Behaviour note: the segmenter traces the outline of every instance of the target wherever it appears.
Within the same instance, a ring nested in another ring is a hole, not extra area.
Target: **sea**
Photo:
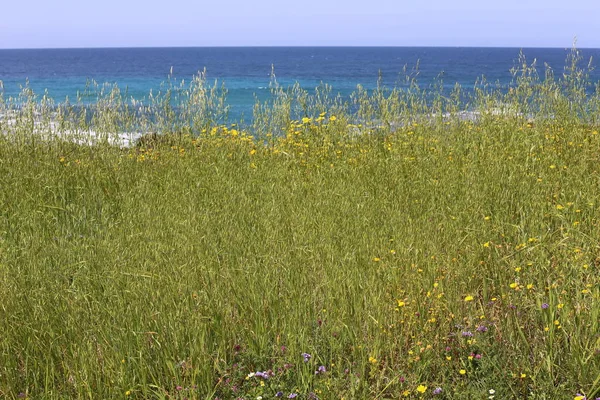
[[[457,83],[467,90],[471,89],[482,77],[501,88],[508,88],[513,78],[511,68],[520,66],[520,52],[524,55],[528,64],[535,63],[542,77],[546,66],[551,67],[557,79],[563,75],[571,49],[557,48],[522,48],[428,47],[198,47],[194,48],[99,48],[65,49],[0,49],[0,79],[4,98],[17,97],[26,84],[40,95],[46,93],[57,102],[63,101],[68,97],[72,103],[91,81],[103,84],[117,85],[127,97],[142,101],[148,98],[149,93],[164,90],[167,79],[186,82],[205,69],[208,82],[224,84],[228,91],[227,100],[232,118],[251,115],[254,101],[267,99],[273,72],[279,85],[286,87],[297,83],[309,91],[324,83],[330,85],[335,93],[346,97],[360,85],[367,89],[374,89],[378,83],[390,88],[406,85],[406,77],[415,78],[421,87],[437,86],[449,90]],[[600,58],[600,49],[579,49],[582,68]],[[591,83],[600,82],[600,69],[591,69],[589,78]]]

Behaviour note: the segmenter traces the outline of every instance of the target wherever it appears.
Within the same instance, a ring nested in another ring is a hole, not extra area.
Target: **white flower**
[[[495,394],[495,390],[494,389],[490,389],[489,392],[490,395],[494,395]]]

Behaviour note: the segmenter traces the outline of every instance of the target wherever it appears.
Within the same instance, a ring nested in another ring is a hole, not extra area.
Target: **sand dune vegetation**
[[[249,399],[286,398],[309,399],[596,399],[600,394],[600,88],[590,81],[575,49],[562,74],[541,73],[523,57],[509,89],[482,81],[470,92],[457,87],[449,93],[411,81],[403,88],[358,89],[350,98],[340,98],[326,84],[312,91],[272,83],[270,100],[256,104],[251,122],[228,121],[226,88],[199,75],[187,86],[172,85],[143,102],[126,100],[117,87],[100,87],[93,102],[55,102],[26,88],[19,99],[0,99],[0,397],[11,399]]]

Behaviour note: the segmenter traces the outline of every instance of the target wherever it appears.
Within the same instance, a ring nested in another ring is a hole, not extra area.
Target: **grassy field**
[[[525,63],[507,94],[482,85],[465,105],[458,90],[448,97],[432,95],[414,85],[405,90],[356,91],[351,102],[274,86],[272,102],[256,106],[253,122],[245,127],[219,123],[225,112],[218,86],[210,88],[200,77],[186,95],[187,105],[174,112],[168,91],[148,118],[131,108],[114,91],[104,97],[93,116],[73,106],[56,107],[26,91],[20,107],[4,99],[0,104],[6,117],[0,120],[0,251],[0,397],[11,399],[264,399],[273,398],[322,399],[579,399],[600,397],[600,164],[599,91],[591,92],[582,70],[568,67],[562,79],[541,81]],[[128,148],[104,142],[81,146],[58,132],[107,132],[135,126],[157,133]],[[475,109],[468,119],[458,110]]]

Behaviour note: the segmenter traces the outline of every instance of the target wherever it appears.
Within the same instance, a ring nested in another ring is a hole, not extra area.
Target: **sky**
[[[197,0],[91,0],[0,0],[0,48],[143,47],[192,46],[479,46],[502,47],[571,47],[576,37],[578,47],[600,48],[600,0],[594,0],[368,0],[215,0],[211,1]]]

